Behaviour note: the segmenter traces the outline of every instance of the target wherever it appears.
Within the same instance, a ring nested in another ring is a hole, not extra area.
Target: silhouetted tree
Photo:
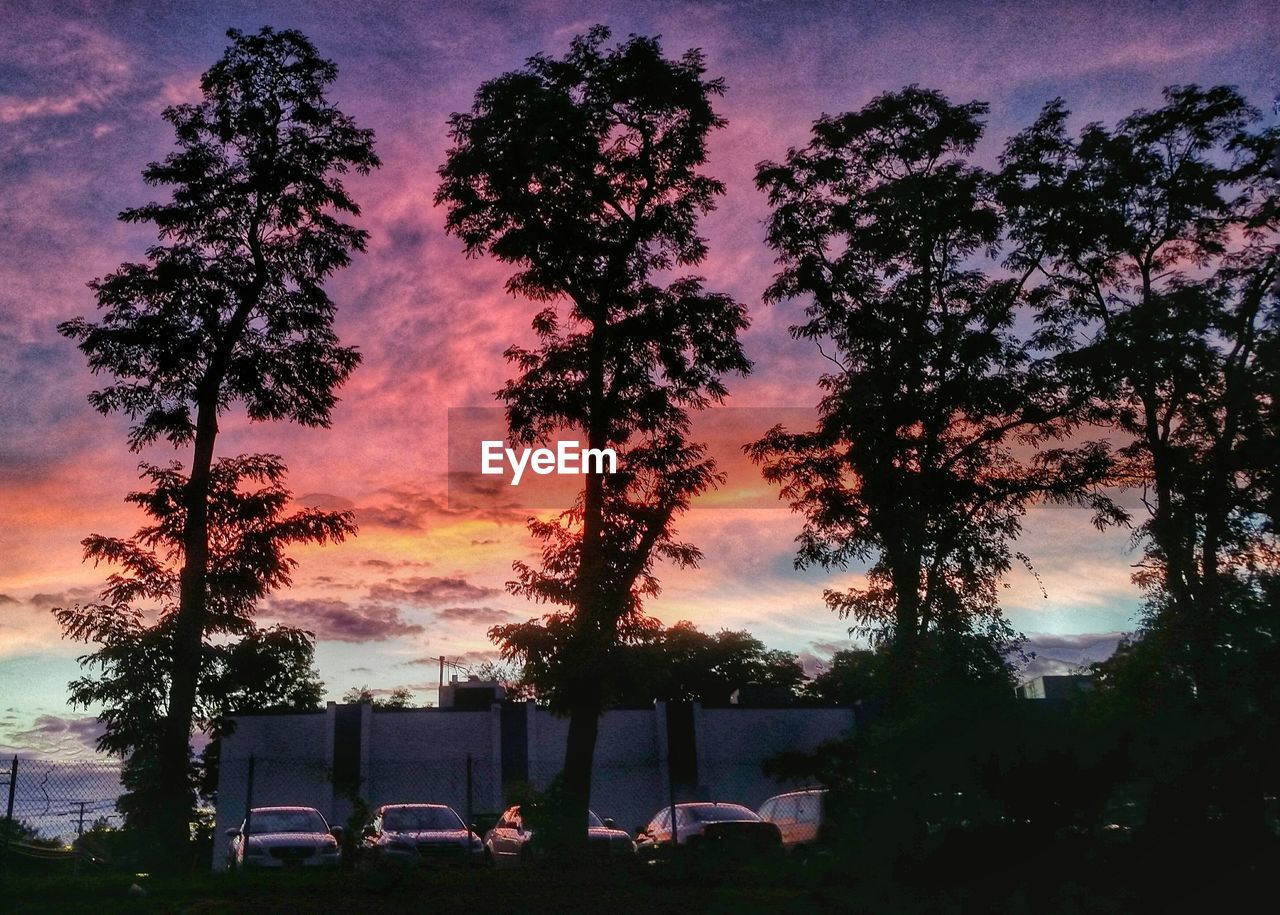
[[[703,632],[687,621],[683,621],[659,631],[636,651],[632,667],[641,688],[636,698],[639,702],[666,701],[695,701],[714,704],[726,704],[735,691],[748,686],[767,687],[793,693],[804,679],[803,669],[796,655],[790,652],[767,649],[762,641],[744,630],[721,630],[713,634]]]
[[[1153,614],[1172,641],[1170,658],[1194,691],[1231,689],[1218,674],[1225,619],[1223,588],[1274,562],[1274,481],[1277,447],[1274,375],[1266,376],[1266,355],[1277,347],[1276,284],[1280,274],[1274,153],[1278,131],[1254,129],[1260,117],[1234,89],[1187,86],[1166,89],[1164,108],[1136,112],[1111,130],[1092,123],[1074,140],[1066,132],[1068,113],[1060,100],[1048,104],[1036,123],[1010,141],[1004,157],[1019,269],[1039,270],[1046,278],[1036,299],[1042,342],[1068,354],[1080,385],[1124,437],[1122,481],[1142,489],[1148,516],[1138,533],[1147,551],[1137,579],[1154,592]]]
[[[47,837],[43,835],[39,829],[23,819],[15,818],[0,818],[0,848],[10,843],[20,843],[46,849],[60,849],[65,845],[60,839]]]
[[[295,562],[284,553],[289,544],[340,541],[355,530],[350,514],[307,509],[286,515],[290,494],[283,484],[284,466],[275,455],[254,455],[219,460],[211,467],[206,502],[209,549],[206,567],[204,611],[196,673],[195,727],[215,738],[227,732],[229,714],[268,708],[316,708],[323,690],[314,670],[312,639],[307,632],[283,626],[260,628],[252,621],[260,599],[288,584]],[[65,637],[101,646],[79,659],[83,667],[97,671],[70,683],[71,703],[87,708],[101,705],[99,716],[105,727],[98,749],[127,758],[121,778],[129,792],[119,805],[131,828],[156,829],[170,796],[159,781],[161,745],[175,665],[185,547],[187,478],[175,464],[162,468],[143,464],[143,475],[153,486],[127,498],[152,519],[129,540],[95,535],[84,540],[86,558],[116,566],[97,603],[54,609]],[[189,756],[184,757],[182,815],[189,820],[197,771]]]
[[[1066,132],[1068,113],[1060,100],[1048,104],[1035,124],[1011,140],[1004,155],[1008,202],[1015,216],[1016,263],[1044,276],[1037,303],[1042,339],[1070,359],[1078,383],[1121,436],[1122,481],[1141,490],[1146,516],[1135,536],[1145,554],[1135,578],[1149,594],[1141,635],[1105,670],[1104,683],[1150,679],[1143,692],[1167,699],[1159,716],[1133,719],[1174,736],[1171,746],[1183,750],[1200,734],[1200,750],[1180,754],[1193,767],[1158,765],[1168,795],[1158,817],[1197,815],[1216,791],[1220,809],[1239,809],[1260,825],[1262,741],[1276,712],[1256,661],[1276,655],[1275,606],[1268,584],[1280,571],[1275,523],[1276,456],[1280,451],[1275,412],[1280,223],[1275,156],[1280,131],[1259,127],[1260,115],[1231,87],[1176,86],[1166,90],[1162,108],[1137,111],[1112,128],[1090,123],[1075,139]]]
[[[653,563],[662,557],[685,567],[697,564],[698,550],[678,539],[672,523],[696,495],[718,482],[714,465],[688,436],[688,413],[723,399],[722,374],[749,370],[736,336],[747,324],[745,309],[725,295],[706,292],[697,278],[668,279],[666,273],[701,263],[707,250],[695,227],[723,187],[702,172],[708,132],[723,125],[710,101],[724,90],[720,80],[705,80],[702,54],[692,50],[676,61],[665,58],[657,41],[639,36],[607,48],[608,30],[598,27],[575,39],[563,60],[542,56],[479,87],[471,112],[451,117],[452,140],[436,202],[448,205],[447,229],[464,241],[468,254],[487,253],[518,268],[506,286],[539,305],[532,324],[539,342],[532,348],[513,346],[506,355],[520,372],[501,392],[513,441],[544,441],[560,430],[582,435],[589,449],[615,448],[619,459],[617,474],[588,474],[576,505],[555,519],[530,522],[532,536],[544,544],[539,565],[517,564],[511,591],[563,608],[543,620],[558,659],[558,679],[548,700],[570,718],[564,777],[567,823],[584,824],[598,719],[610,693],[611,656],[633,628],[644,598],[658,593]],[[516,628],[492,630],[507,660],[523,657]],[[586,841],[581,825],[574,825],[575,841]]]
[[[694,701],[713,704],[727,704],[735,690],[745,686],[764,686],[794,693],[805,679],[803,669],[795,653],[767,648],[762,641],[744,630],[720,630],[712,635],[683,620],[666,629],[647,616],[636,629],[626,631],[613,655],[613,704],[644,706],[660,701]],[[503,627],[502,638],[525,662],[512,686],[515,693],[536,698],[554,693],[568,672],[562,669],[567,656],[555,636],[572,637],[566,619],[551,623],[535,620]]]
[[[217,716],[209,721],[212,739],[200,755],[197,768],[199,793],[207,801],[216,801],[222,739],[235,731],[231,716],[249,713],[311,711],[323,708],[324,685],[314,665],[314,643],[311,633],[281,626],[256,627],[237,640],[221,645],[220,662],[211,672],[201,690],[217,698]]]
[[[78,342],[93,371],[116,379],[89,398],[101,413],[122,412],[133,421],[128,442],[135,451],[160,440],[191,449],[189,478],[183,496],[181,597],[173,618],[172,654],[163,730],[157,752],[157,788],[168,834],[164,848],[186,840],[188,744],[197,702],[203,634],[209,626],[210,488],[219,418],[239,402],[252,420],[290,420],[309,426],[328,426],[336,390],[360,360],[354,348],[340,346],[332,328],[334,308],[322,285],[366,245],[366,233],[341,220],[359,212],[341,180],[346,172],[366,173],[379,164],[369,131],[359,129],[324,96],[337,71],[300,32],[265,29],[251,36],[230,30],[231,46],[201,80],[201,101],[167,108],[163,116],[174,128],[178,150],[143,171],[147,183],[172,189],[171,199],[122,212],[123,222],[153,224],[160,238],[143,263],[130,263],[91,284],[104,315],[98,324],[79,319],[62,324],[59,331]]]
[[[926,656],[943,657],[929,646],[940,634],[964,642],[973,633],[1006,643],[1012,635],[1000,614],[999,585],[1015,556],[1010,547],[1028,507],[1040,498],[1094,506],[1103,521],[1119,515],[1089,488],[1108,468],[1104,446],[1090,445],[1071,450],[1042,447],[1077,426],[1077,407],[1064,395],[1055,365],[1035,356],[1013,329],[1028,275],[1003,277],[980,266],[1001,240],[1003,222],[992,175],[966,161],[983,132],[981,103],[953,104],[937,93],[913,87],[878,97],[859,111],[817,120],[809,146],[758,167],[757,180],[772,205],[766,236],[782,267],[765,296],[770,301],[805,299],[807,321],[791,329],[794,337],[814,340],[833,368],[822,377],[818,428],[808,433],[775,428],[747,451],[805,520],[796,564],[841,568],[868,561],[866,586],[826,593],[827,603],[888,651],[890,699],[898,704],[912,697]],[[1032,459],[1021,459],[1014,448],[1040,448]]]
[[[829,703],[847,705],[885,695],[886,687],[884,669],[884,656],[871,649],[844,649],[835,652],[826,667],[804,685],[803,695],[807,698]]]
[[[502,687],[509,701],[522,701],[536,698],[536,690],[525,680],[523,666],[490,660],[482,663],[475,669],[475,676],[480,681],[496,683]]]
[[[411,707],[413,697],[408,687],[397,687],[393,689],[384,697],[379,696],[367,685],[348,689],[341,698],[342,703],[367,703],[376,708],[389,709],[401,709]]]

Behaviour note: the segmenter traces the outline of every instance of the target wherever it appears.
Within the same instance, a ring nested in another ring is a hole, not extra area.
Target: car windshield
[[[313,810],[264,810],[253,811],[250,820],[250,833],[256,835],[278,833],[325,833],[329,830],[319,813]]]
[[[441,830],[458,830],[463,828],[463,822],[452,809],[447,807],[422,807],[420,808],[398,808],[385,811],[383,818],[383,827],[385,831],[398,832]]]
[[[594,811],[588,810],[588,828],[604,828],[604,825],[602,821]]]
[[[760,818],[752,811],[742,806],[729,804],[705,805],[695,805],[683,808],[685,815],[694,821],[707,823],[731,821],[756,821]]]

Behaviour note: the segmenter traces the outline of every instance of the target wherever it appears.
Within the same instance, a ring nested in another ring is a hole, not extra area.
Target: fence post
[[[83,853],[83,837],[84,829],[85,809],[87,802],[81,801],[79,802],[72,802],[79,808],[79,812],[77,822],[77,839],[74,845],[73,870],[73,876],[78,876],[80,872],[80,860]]]
[[[669,809],[671,846],[670,852],[673,858],[678,850],[677,808],[675,775],[672,763],[672,754],[669,741],[667,755],[668,771]]]
[[[14,829],[13,811],[15,800],[16,781],[18,770],[18,758],[15,754],[12,760],[10,769],[8,785],[6,814],[4,824],[5,828],[3,845],[0,849],[0,877],[4,876],[6,872],[9,846]]]
[[[245,802],[246,807],[245,822],[246,837],[249,830],[252,808],[255,771],[255,755],[251,754],[248,759]]]
[[[15,800],[16,783],[18,768],[18,757],[15,755],[12,760],[11,767],[10,776],[8,784],[8,792],[6,812],[6,820],[9,825],[12,825],[13,819],[13,811]]]
[[[471,832],[474,822],[473,799],[473,761],[472,756],[469,752],[466,759],[466,813],[467,819],[466,826],[468,831],[466,853],[467,866],[471,865],[472,861],[471,848]]]
[[[240,847],[242,857],[247,857],[248,843],[251,832],[251,823],[255,767],[255,754],[250,754],[248,761],[245,795],[245,814]],[[237,870],[242,876],[246,868],[243,861],[236,861]]]

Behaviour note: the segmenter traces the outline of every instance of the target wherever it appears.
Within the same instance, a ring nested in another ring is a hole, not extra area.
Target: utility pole
[[[0,884],[5,880],[8,861],[9,844],[14,831],[13,811],[15,802],[15,793],[18,770],[18,758],[15,753],[12,759],[7,786],[7,804],[4,825],[3,843],[0,847]]]

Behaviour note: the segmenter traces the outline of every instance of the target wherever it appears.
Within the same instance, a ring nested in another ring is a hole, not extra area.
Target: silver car
[[[228,851],[228,865],[232,870],[242,867],[261,868],[337,868],[341,863],[341,827],[330,827],[319,811],[309,807],[254,807],[242,825],[225,831],[230,840]]]

